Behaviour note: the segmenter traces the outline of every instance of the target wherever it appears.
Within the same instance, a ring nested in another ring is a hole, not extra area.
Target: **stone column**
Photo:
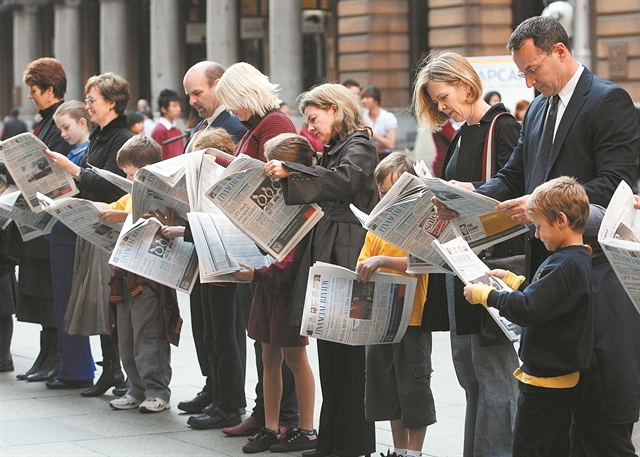
[[[237,61],[238,53],[238,30],[237,5],[235,0],[207,0],[206,9],[206,31],[207,39],[206,43],[207,49],[207,59],[218,63],[226,68]]]
[[[128,59],[129,49],[127,26],[128,21],[127,14],[127,6],[125,0],[100,0],[100,73],[113,72],[127,79],[129,75]]]
[[[166,88],[182,93],[182,69],[180,48],[184,41],[180,36],[180,21],[179,0],[155,0],[151,2],[150,17],[150,39],[151,57],[150,61],[151,73],[151,104],[154,109],[159,110],[155,105],[155,101],[162,90]]]
[[[270,77],[271,81],[281,86],[280,98],[291,106],[295,106],[295,99],[303,91],[302,58],[302,31],[301,2],[297,0],[269,0],[269,49]]]
[[[20,105],[23,114],[28,116],[36,113],[36,108],[32,101],[28,99],[29,89],[23,82],[23,73],[29,63],[38,58],[38,23],[37,19],[38,9],[38,3],[29,1],[22,1],[22,8],[15,9],[13,18],[14,22],[13,32],[14,34],[13,40],[14,88],[19,88],[20,94]]]
[[[80,12],[79,8],[81,0],[65,0],[64,2],[55,5],[54,30],[54,55],[62,64],[65,70],[67,78],[67,91],[65,97],[66,100],[84,100],[84,82],[82,76],[81,45],[81,33]]]

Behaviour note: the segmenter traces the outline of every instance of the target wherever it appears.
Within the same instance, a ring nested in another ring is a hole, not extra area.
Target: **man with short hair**
[[[0,137],[0,142],[19,134],[24,133],[28,131],[26,124],[22,121],[19,108],[14,107],[11,112],[11,117],[8,121],[4,123],[2,134]]]

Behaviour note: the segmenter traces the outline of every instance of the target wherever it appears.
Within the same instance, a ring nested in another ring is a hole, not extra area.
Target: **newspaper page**
[[[441,259],[438,264],[431,264],[411,254],[407,254],[407,268],[406,272],[410,274],[441,273],[450,274],[454,274],[453,272],[444,259]]]
[[[135,176],[132,187],[132,212],[134,220],[137,220],[149,211],[160,210],[164,215],[167,207],[174,209],[180,218],[187,219],[187,214],[190,210],[184,170],[184,156],[178,156],[165,161],[143,167],[139,169]]]
[[[369,283],[358,282],[355,272],[342,267],[321,262],[316,262],[309,272],[301,329],[301,335],[355,346],[371,344],[396,343],[402,339],[410,322],[417,280],[413,277],[377,272],[373,274]]]
[[[433,240],[445,242],[462,235],[476,253],[498,243],[527,232],[528,228],[513,221],[505,211],[495,211],[496,200],[472,192],[442,180],[433,178],[421,178],[405,172],[396,182],[368,216],[351,205],[352,212],[361,220],[363,227],[428,264],[440,266],[442,258],[432,247]],[[451,220],[440,219],[431,200],[434,196],[459,214],[458,218]]]
[[[105,169],[98,168],[88,164],[90,170],[118,187],[119,188],[127,193],[132,193],[132,188],[133,182],[124,177]]]
[[[486,274],[490,269],[481,261],[462,237],[458,237],[445,243],[441,243],[437,240],[433,241],[434,246],[442,255],[458,277],[467,285],[482,283],[493,287],[498,291],[513,291],[510,287],[500,279]],[[487,306],[487,310],[503,332],[512,342],[519,341],[521,332],[521,328],[500,315],[497,309]]]
[[[19,228],[23,240],[27,241],[49,233],[56,221],[56,218],[46,212],[42,211],[38,213],[32,211],[22,193],[18,189],[12,192],[6,193],[0,196],[0,216],[15,221]],[[14,185],[9,189],[17,189]]]
[[[98,214],[101,210],[95,203],[84,199],[76,198],[66,198],[54,201],[38,193],[41,205],[45,211],[64,223],[67,227],[80,237],[97,246],[103,250],[110,253],[112,252],[123,225],[122,223],[110,223],[99,218]]]
[[[635,210],[633,192],[626,182],[621,181],[608,206],[599,231],[598,239],[614,271],[636,308],[640,313],[640,210]]]
[[[200,277],[201,282],[241,282],[230,273],[240,270],[239,261],[258,269],[275,262],[271,256],[262,254],[253,241],[243,233],[223,214],[195,212],[188,213],[189,222],[198,254]]]
[[[39,192],[54,200],[59,198],[72,196],[79,193],[72,175],[57,167],[52,166],[45,154],[47,146],[32,133],[23,133],[6,140],[0,143],[0,159],[4,161],[6,167],[18,187],[22,192],[30,208],[35,212],[42,211],[35,193]]]
[[[324,213],[317,204],[287,205],[284,200],[280,180],[267,177],[263,177],[264,163],[241,154],[227,167],[218,180],[206,193],[208,198],[225,213],[234,224],[274,258],[280,261],[294,248],[322,217]]]
[[[198,273],[198,262],[194,245],[179,238],[168,239],[161,235],[162,223],[155,218],[141,219],[134,224],[130,215],[126,221],[108,263],[157,282],[190,294]]]
[[[196,212],[222,213],[222,211],[215,206],[211,200],[205,196],[206,192],[220,177],[226,169],[216,162],[214,154],[221,151],[211,148],[206,150],[194,151],[188,154],[184,155],[185,165],[186,186],[187,190],[189,204],[191,211]]]

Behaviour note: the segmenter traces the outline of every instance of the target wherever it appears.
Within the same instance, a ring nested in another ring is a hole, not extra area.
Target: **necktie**
[[[548,99],[548,111],[541,138],[532,175],[531,183],[532,189],[545,182],[547,168],[553,144],[554,133],[557,117],[557,108],[559,97],[560,96],[556,95]]]
[[[194,149],[194,144],[198,134],[205,130],[208,126],[208,121],[205,119],[200,125],[196,131],[192,136],[186,151],[188,153],[192,152]]]

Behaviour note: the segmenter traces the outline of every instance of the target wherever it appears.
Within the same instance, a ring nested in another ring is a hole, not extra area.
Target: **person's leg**
[[[314,376],[307,357],[306,347],[302,346],[300,347],[290,347],[284,348],[285,361],[292,371],[295,380],[296,394],[299,412],[298,428],[306,430],[313,430],[313,421],[315,401],[315,383]]]
[[[13,319],[13,315],[8,315],[0,317],[0,371],[13,371],[13,367],[11,349],[11,344],[14,326]]]
[[[117,320],[117,332],[119,343],[120,359],[131,384],[127,392],[128,395],[140,402],[145,399],[145,391],[146,387],[143,380],[138,371],[135,360],[135,344],[134,331],[131,313],[131,298],[128,293],[124,293],[124,300],[116,304]]]
[[[279,410],[282,393],[282,373],[281,368],[284,358],[283,348],[277,347],[272,347],[266,343],[262,343],[262,357],[264,368],[263,382],[264,392],[265,427],[277,433],[279,432]]]
[[[427,426],[413,429],[407,429],[408,433],[408,440],[407,455],[413,457],[419,457],[421,454],[427,430]]]
[[[396,450],[395,452],[400,449],[407,450],[409,443],[409,435],[408,430],[403,427],[401,423],[400,419],[390,421],[391,428],[393,441],[394,446]]]
[[[624,424],[572,424],[571,429],[571,457],[637,457],[632,440],[633,423],[626,423]]]

